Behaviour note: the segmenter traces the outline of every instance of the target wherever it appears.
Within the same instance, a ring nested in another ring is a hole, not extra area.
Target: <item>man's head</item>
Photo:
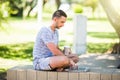
[[[65,12],[61,10],[58,10],[54,12],[52,18],[53,19],[55,17],[60,18],[62,16],[67,18],[67,16]]]
[[[61,10],[56,10],[58,11],[55,11],[52,17],[52,19],[54,22],[54,23],[55,28],[59,28],[58,29],[63,26],[64,26],[64,24],[66,21],[67,16],[65,12]]]

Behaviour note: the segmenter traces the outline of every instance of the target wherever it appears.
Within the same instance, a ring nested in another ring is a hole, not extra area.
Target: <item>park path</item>
[[[80,60],[78,64],[80,67],[87,67],[92,68],[103,69],[101,68],[108,69],[116,69],[119,64],[120,66],[120,54],[84,54],[80,56]]]
[[[6,69],[11,68],[15,66],[24,65],[32,65],[32,61],[28,60],[23,59],[25,60],[16,60],[8,59],[0,58],[0,68]]]

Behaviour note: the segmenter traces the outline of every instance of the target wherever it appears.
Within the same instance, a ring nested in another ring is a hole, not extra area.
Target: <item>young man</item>
[[[33,63],[34,69],[39,70],[55,70],[55,69],[59,71],[62,71],[64,68],[72,66],[75,66],[75,63],[77,63],[79,59],[78,56],[74,55],[74,54],[66,56],[64,54],[59,48],[58,45],[58,32],[57,30],[64,26],[64,24],[66,21],[67,17],[66,13],[61,10],[56,10],[58,11],[55,11],[52,17],[52,21],[50,25],[51,26],[43,27],[41,28],[37,36],[34,47],[33,52],[33,60],[34,58]]]

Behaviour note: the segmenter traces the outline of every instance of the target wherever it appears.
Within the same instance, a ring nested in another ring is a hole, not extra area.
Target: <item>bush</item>
[[[83,7],[80,5],[76,4],[75,6],[74,4],[72,8],[75,13],[82,13],[83,11]]]

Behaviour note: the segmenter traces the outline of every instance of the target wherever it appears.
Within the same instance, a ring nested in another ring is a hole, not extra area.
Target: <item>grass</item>
[[[103,54],[107,52],[111,47],[112,49],[113,43],[88,43],[87,48],[88,53],[99,53]]]
[[[105,38],[108,39],[112,39],[110,38],[114,39],[118,38],[117,34],[114,32],[88,32],[88,36],[90,36],[96,38],[101,38],[101,39]]]
[[[7,45],[3,44],[5,45],[0,45],[0,53],[1,57],[0,55],[1,58],[12,59],[27,59],[32,60],[32,54],[33,46],[33,42],[29,42],[27,43],[12,44],[5,44]]]

